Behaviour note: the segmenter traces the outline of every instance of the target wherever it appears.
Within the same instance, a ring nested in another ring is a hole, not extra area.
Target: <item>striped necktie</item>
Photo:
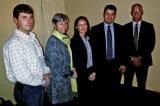
[[[136,50],[138,49],[138,23],[136,23],[134,30],[134,42]]]

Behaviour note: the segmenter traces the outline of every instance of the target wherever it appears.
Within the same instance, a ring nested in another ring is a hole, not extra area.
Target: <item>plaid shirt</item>
[[[50,70],[46,65],[44,59],[42,48],[38,41],[35,37],[35,34],[31,32],[29,33],[31,34],[27,35],[17,29],[16,29],[14,33],[11,37],[6,43],[3,48],[3,54],[7,77],[11,82],[16,83],[17,81],[22,83],[25,84],[35,86],[44,84],[44,81],[42,81],[43,77],[43,74],[51,72],[50,71]]]

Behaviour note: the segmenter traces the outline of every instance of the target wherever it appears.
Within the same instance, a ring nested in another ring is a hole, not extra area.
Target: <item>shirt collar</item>
[[[137,22],[133,21],[133,25],[135,26],[138,22],[138,25],[141,25],[142,20],[141,22],[141,20]]]
[[[104,22],[104,25],[107,29],[108,26],[112,27],[113,25],[113,23],[109,24],[108,24]]]
[[[24,40],[27,39],[34,40],[35,36],[36,35],[32,32],[29,32],[29,35],[26,34],[17,29],[15,30],[16,36],[17,36],[22,39]]]
[[[89,39],[89,37],[88,36],[84,36],[82,37],[81,37],[84,42],[88,41]]]

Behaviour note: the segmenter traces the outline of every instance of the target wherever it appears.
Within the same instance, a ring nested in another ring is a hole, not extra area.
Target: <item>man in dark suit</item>
[[[90,40],[93,52],[93,58],[97,72],[96,77],[97,75],[97,85],[98,91],[97,91],[100,96],[104,95],[105,96],[110,96],[117,95],[119,89],[121,78],[122,73],[126,70],[125,63],[125,54],[123,48],[124,50],[124,44],[122,30],[122,26],[114,22],[116,15],[116,7],[113,5],[107,5],[105,6],[103,14],[104,22],[101,23],[92,27],[91,29],[91,33]]]
[[[137,82],[139,90],[138,95],[143,95],[146,87],[146,83],[148,71],[149,66],[152,65],[152,59],[151,54],[154,48],[155,44],[155,32],[154,28],[152,24],[142,20],[143,10],[143,8],[141,4],[140,4],[137,3],[132,5],[131,10],[132,21],[124,25],[124,32],[126,36],[128,49],[127,48],[128,54],[128,69],[125,73],[124,81],[125,85],[128,89],[128,90],[131,88],[134,75],[135,72],[136,74]],[[130,92],[129,90],[128,93]]]

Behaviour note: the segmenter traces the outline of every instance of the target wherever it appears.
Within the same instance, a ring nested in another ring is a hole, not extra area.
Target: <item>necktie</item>
[[[137,50],[138,46],[138,23],[136,23],[134,31],[134,41],[135,47]]]
[[[113,59],[113,57],[112,54],[113,56],[112,51],[112,36],[110,28],[110,26],[108,26],[107,35],[107,60],[109,60]]]

